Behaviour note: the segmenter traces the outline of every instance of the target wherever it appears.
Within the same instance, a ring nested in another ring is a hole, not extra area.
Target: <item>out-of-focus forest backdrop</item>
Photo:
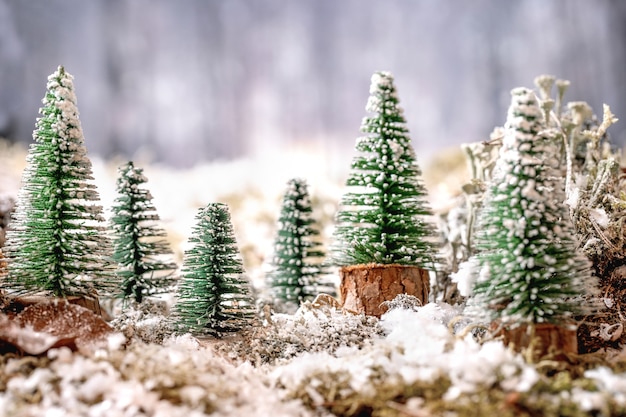
[[[443,148],[487,138],[493,127],[503,123],[512,87],[530,86],[536,74],[549,73],[573,82],[566,100],[587,100],[599,115],[604,102],[624,121],[610,129],[615,143],[623,145],[626,133],[626,1],[620,0],[449,0],[299,0],[0,0],[0,135],[15,141],[29,142],[47,77],[61,63],[74,77],[88,151],[103,157],[141,157],[175,167],[187,167],[202,162],[253,156],[288,147],[311,149],[331,156],[353,150],[368,94],[369,79],[375,70],[393,71],[414,144],[421,159]]]

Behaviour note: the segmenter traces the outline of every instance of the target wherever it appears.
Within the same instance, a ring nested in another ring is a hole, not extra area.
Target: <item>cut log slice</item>
[[[503,326],[496,322],[491,324],[491,331],[495,337],[502,337],[504,343],[508,346],[512,346],[514,350],[521,351],[529,347],[531,342],[533,342],[533,357],[542,357],[548,355],[554,355],[556,359],[563,359],[570,355],[578,354],[577,326],[573,324],[558,325],[550,323],[540,323],[534,324],[534,337],[532,331],[527,324],[520,325],[515,327]]]
[[[339,272],[341,280],[340,287],[341,304],[344,309],[359,313],[380,317],[388,309],[383,303],[387,301],[392,301],[398,294],[407,294],[415,296],[425,305],[428,301],[430,287],[429,272],[419,267],[393,264],[361,264],[341,267]]]

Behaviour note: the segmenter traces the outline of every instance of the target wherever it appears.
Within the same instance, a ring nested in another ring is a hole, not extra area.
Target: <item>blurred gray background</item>
[[[145,158],[175,167],[186,167],[205,162],[253,156],[291,147],[320,150],[330,155],[351,151],[358,135],[373,71],[389,69],[395,76],[399,95],[419,159],[461,143],[486,139],[494,126],[504,123],[511,88],[532,85],[535,76],[546,72],[573,82],[566,100],[586,100],[600,116],[605,102],[622,121],[610,129],[614,143],[620,146],[626,141],[626,1],[620,0],[298,0],[0,0],[0,136],[29,144],[48,75],[62,64],[74,77],[81,119],[89,153],[106,157]]]

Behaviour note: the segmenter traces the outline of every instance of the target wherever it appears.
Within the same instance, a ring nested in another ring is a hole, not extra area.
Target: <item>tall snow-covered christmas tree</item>
[[[592,275],[590,261],[578,251],[574,227],[570,219],[569,210],[564,204],[565,194],[562,174],[559,168],[554,130],[546,130],[542,110],[533,91],[525,88],[517,88],[512,91],[512,102],[509,110],[499,157],[481,210],[478,215],[475,241],[477,252],[461,269],[457,277],[470,277],[472,291],[468,300],[467,312],[485,320],[498,322],[513,328],[519,325],[534,325],[540,323],[566,323],[576,315],[587,312],[585,305],[591,305],[590,301],[582,302],[584,297],[594,293],[597,283]]]
[[[434,271],[437,257],[436,236],[434,228],[426,221],[431,212],[426,201],[426,190],[421,181],[421,174],[397,94],[392,74],[385,72],[377,72],[372,76],[369,99],[365,108],[372,115],[364,118],[361,129],[365,135],[357,139],[356,148],[357,154],[352,161],[351,168],[346,184],[348,190],[341,199],[331,246],[331,263],[340,267],[340,293],[344,308],[379,316],[384,312],[383,304],[404,293],[415,296],[423,303],[427,303],[430,287],[428,270]]]
[[[358,138],[356,145],[357,154],[353,160],[346,184],[349,191],[344,194],[340,203],[340,209],[336,216],[336,227],[331,248],[332,262],[337,265],[350,265],[371,263],[413,265],[433,268],[436,249],[433,243],[435,236],[433,229],[424,218],[432,214],[426,200],[427,192],[421,181],[421,174],[397,94],[392,74],[385,72],[377,72],[372,76],[369,99],[365,109],[373,115],[364,119],[360,130],[367,135]]]
[[[175,284],[174,273],[177,267],[175,263],[166,259],[173,255],[168,243],[165,239],[166,233],[157,223],[160,219],[152,200],[152,195],[144,186],[147,180],[143,173],[143,169],[135,167],[133,162],[128,162],[119,168],[119,175],[117,181],[118,196],[115,200],[112,210],[113,214],[111,220],[114,237],[113,241],[114,247],[113,259],[118,265],[118,275],[122,278],[121,295],[125,300],[132,299],[140,304],[145,296],[171,291]]]
[[[287,189],[283,197],[274,246],[274,251],[268,275],[270,287],[274,296],[279,300],[296,305],[303,301],[314,297],[321,292],[334,292],[332,286],[321,282],[321,277],[326,271],[326,267],[320,262],[325,255],[319,240],[320,232],[315,226],[312,214],[312,208],[306,181],[299,178],[288,180]]]
[[[95,289],[102,295],[114,292],[116,287],[111,270],[111,244],[105,232],[104,221],[96,187],[93,183],[92,168],[87,152],[79,119],[72,76],[60,67],[48,77],[47,90],[33,136],[35,141],[30,147],[16,209],[11,228],[7,235],[6,253],[9,261],[9,274],[3,286],[22,292],[42,292],[63,297],[73,295],[92,295]]]
[[[225,332],[237,331],[252,323],[255,315],[255,308],[249,285],[243,275],[244,271],[242,260],[236,242],[228,208],[225,204],[212,203],[199,210],[190,240],[191,248],[185,252],[182,270],[182,278],[176,303],[173,308],[172,318],[179,329],[197,335],[209,334],[218,336]]]

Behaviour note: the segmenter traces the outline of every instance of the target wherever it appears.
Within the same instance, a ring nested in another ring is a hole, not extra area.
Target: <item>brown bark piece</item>
[[[70,347],[87,352],[96,347],[105,344],[107,336],[113,332],[113,328],[106,323],[102,318],[89,309],[66,301],[61,298],[50,302],[35,304],[24,309],[16,318],[16,322],[22,327],[31,329],[37,332],[49,334],[63,340],[67,340]]]
[[[6,315],[0,313],[0,354],[12,352],[21,352],[32,355],[40,355],[55,347],[65,346],[68,342],[73,342],[73,338],[71,341],[64,340],[60,345],[60,338],[47,333],[39,332],[21,327],[17,322]]]
[[[106,346],[107,336],[114,331],[101,317],[95,314],[90,310],[75,304],[71,304],[64,299],[55,299],[57,300],[29,305],[18,314],[10,316],[0,313],[0,353],[17,351],[33,355],[41,355],[50,349],[65,346],[85,353],[89,353],[101,346]]]
[[[577,326],[573,325],[558,325],[550,323],[535,323],[534,338],[535,338],[533,355],[540,357],[550,354],[556,354],[557,359],[565,355],[578,353]],[[520,325],[514,328],[507,326],[501,326],[495,322],[490,326],[495,337],[502,337],[505,344],[510,345],[517,351],[527,348],[531,342],[531,332],[528,324]]]
[[[103,315],[97,296],[69,296],[65,298],[61,298],[39,295],[29,295],[27,296],[22,296],[11,298],[9,301],[9,307],[8,309],[16,312],[20,312],[26,308],[33,305],[50,302],[54,300],[59,300],[66,301],[70,304],[77,305],[88,309],[100,316]]]
[[[341,277],[340,292],[342,308],[356,312],[379,317],[388,309],[381,303],[393,300],[398,294],[407,294],[415,296],[424,304],[428,302],[430,283],[428,271],[416,266],[411,266],[392,264],[362,264],[342,267],[339,272]]]

